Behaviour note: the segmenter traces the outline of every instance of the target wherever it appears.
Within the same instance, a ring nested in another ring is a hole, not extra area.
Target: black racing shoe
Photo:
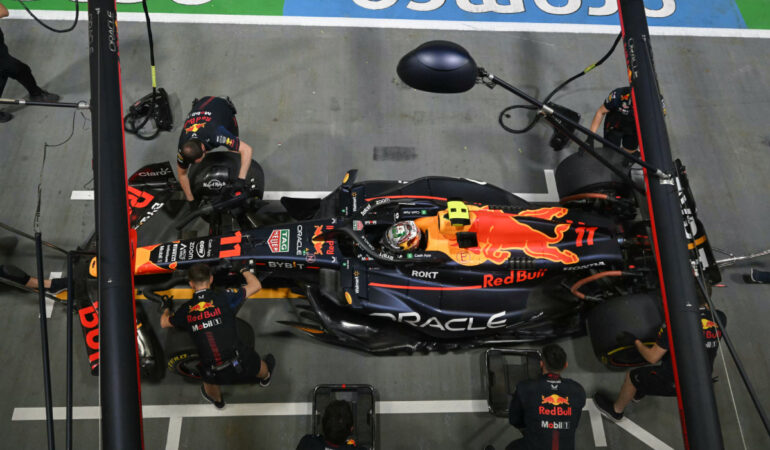
[[[51,280],[51,285],[48,291],[53,294],[56,294],[63,291],[67,289],[67,278],[56,278]]]
[[[8,113],[4,111],[0,111],[0,123],[5,123],[13,119],[14,116],[10,113]]]
[[[623,419],[623,413],[618,413],[614,411],[613,402],[603,395],[601,394],[596,394],[593,399],[593,400],[599,411],[603,415],[612,421],[617,422]]]
[[[770,272],[762,271],[752,267],[749,278],[751,282],[756,283],[770,283]]]
[[[39,102],[48,102],[53,103],[59,101],[60,97],[59,95],[45,91],[46,90],[41,90],[40,94],[32,95],[29,98],[30,101]]]
[[[203,397],[205,399],[211,403],[217,408],[220,409],[224,408],[225,404],[224,398],[223,394],[221,401],[217,402],[206,393],[205,388],[202,384],[200,390]]]
[[[645,394],[643,394],[638,390],[637,390],[632,399],[633,402],[636,403],[640,402],[641,399],[645,397]]]
[[[268,375],[264,379],[260,379],[259,383],[261,387],[266,387],[270,385],[273,372],[276,364],[276,360],[272,354],[268,354],[265,358],[265,362],[267,366],[268,370]]]

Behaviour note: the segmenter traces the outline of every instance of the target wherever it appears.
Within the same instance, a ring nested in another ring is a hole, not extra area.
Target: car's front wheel
[[[633,344],[622,338],[625,333],[629,333],[639,339],[646,344],[654,344],[659,329],[663,321],[663,317],[660,308],[660,299],[652,293],[639,293],[612,298],[594,308],[588,313],[587,324],[588,331],[595,354],[604,364],[610,367],[620,368],[638,366],[646,363]]]

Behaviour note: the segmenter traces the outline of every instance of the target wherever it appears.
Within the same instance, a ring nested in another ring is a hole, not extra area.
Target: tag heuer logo
[[[280,229],[276,230],[273,230],[271,234],[268,239],[268,245],[272,253],[285,253],[289,251],[290,230],[286,229]]]

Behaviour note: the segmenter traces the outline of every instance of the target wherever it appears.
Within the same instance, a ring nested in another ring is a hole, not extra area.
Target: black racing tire
[[[595,307],[588,313],[587,326],[594,352],[601,362],[611,368],[626,368],[647,364],[633,345],[619,345],[618,336],[625,332],[629,332],[647,344],[655,342],[658,330],[663,322],[660,298],[652,293],[640,293],[625,296],[615,297]]]
[[[555,171],[555,179],[559,197],[563,198],[582,193],[605,191],[615,191],[624,190],[626,185],[623,179],[602,164],[594,157],[583,151],[579,151],[564,159],[557,167]],[[608,153],[609,150],[602,151],[598,152],[615,166],[620,168],[623,157],[614,153]]]
[[[168,332],[166,351],[169,356],[167,363],[167,367],[169,371],[181,376],[186,380],[192,382],[198,382],[201,378],[198,366],[200,360],[198,352],[190,335],[186,332],[174,329]],[[253,328],[245,321],[236,317],[236,323],[237,333],[242,343],[251,348],[254,348],[255,336]]]
[[[171,354],[167,364],[168,370],[171,372],[181,376],[187,381],[194,382],[198,382],[201,378],[198,366],[199,362],[199,356],[194,347]]]

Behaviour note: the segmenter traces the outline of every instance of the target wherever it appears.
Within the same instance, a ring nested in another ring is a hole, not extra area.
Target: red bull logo
[[[188,323],[195,323],[204,320],[217,318],[222,315],[220,308],[214,306],[214,302],[209,302],[201,301],[189,307],[187,318]],[[221,323],[221,319],[216,319],[220,322],[207,324],[200,324],[204,329]],[[193,331],[196,331],[200,328],[196,327]]]
[[[701,318],[701,324],[704,331],[704,335],[707,340],[712,341],[721,338],[722,333],[718,326],[716,322],[707,319]],[[706,346],[709,347],[709,344]]]
[[[572,411],[569,402],[568,397],[562,397],[556,394],[553,394],[549,396],[541,396],[541,406],[539,406],[538,411],[539,415],[552,416],[572,416]],[[542,405],[550,405],[550,407],[544,406]],[[566,407],[561,406],[566,404]]]
[[[197,312],[202,312],[210,308],[214,308],[215,306],[213,302],[199,302],[189,307],[189,311],[190,313]]]
[[[549,396],[541,396],[542,401],[540,402],[543,404],[549,404],[554,406],[565,405],[569,405],[568,397],[562,397],[556,394],[553,394]]]
[[[553,237],[520,221],[516,217],[532,217],[547,220],[551,220],[565,216],[569,210],[559,207],[552,207],[533,210],[526,210],[514,215],[507,214],[499,210],[478,209],[473,212],[475,218],[467,231],[476,233],[479,248],[470,248],[469,251],[497,264],[502,264],[511,257],[511,250],[520,250],[530,257],[566,264],[576,264],[580,258],[574,253],[568,250],[562,250],[554,245],[564,240],[564,234],[571,227],[570,223],[555,224]]]
[[[515,271],[512,270],[508,276],[502,277],[503,276],[497,277],[491,274],[485,274],[483,278],[483,288],[519,283],[540,278],[546,274],[547,270],[543,268],[536,271],[519,270]]]
[[[193,124],[188,127],[184,128],[185,132],[192,133],[196,133],[202,128],[206,126],[206,125],[205,121],[204,123],[199,123]]]

